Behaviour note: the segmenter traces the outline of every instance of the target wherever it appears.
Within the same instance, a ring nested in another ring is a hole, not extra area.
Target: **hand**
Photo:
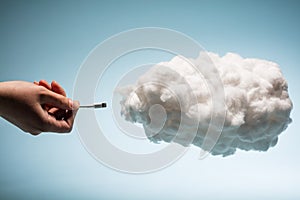
[[[60,132],[58,133],[69,132],[72,130],[74,119],[79,106],[79,102],[71,100],[65,97],[65,91],[56,83],[54,83],[50,90],[43,85],[43,87],[32,83],[20,81],[13,81],[9,82],[4,82],[0,83],[0,116],[14,124],[24,131],[36,135],[40,134],[42,132]]]
[[[40,82],[36,82],[35,80],[34,84],[45,87],[45,88],[54,92],[58,94],[62,95],[66,97],[66,93],[64,89],[55,81],[52,81],[51,86],[47,81],[43,80],[38,81]],[[54,116],[57,120],[59,120],[63,119],[68,118],[68,113],[66,110],[57,108],[51,105],[47,104],[46,103],[43,107],[49,114]]]

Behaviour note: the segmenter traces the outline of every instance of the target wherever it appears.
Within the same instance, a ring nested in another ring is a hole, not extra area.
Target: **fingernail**
[[[77,110],[79,108],[80,104],[80,102],[78,101],[73,101],[73,110]]]

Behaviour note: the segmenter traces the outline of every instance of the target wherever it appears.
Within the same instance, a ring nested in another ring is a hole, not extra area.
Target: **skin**
[[[20,128],[20,129],[33,135],[37,135],[43,132],[49,132],[66,133],[71,131],[73,126],[75,116],[79,106],[79,102],[67,98],[64,90],[58,83],[54,81],[50,84],[43,80],[33,83],[21,81],[0,82],[0,116]]]

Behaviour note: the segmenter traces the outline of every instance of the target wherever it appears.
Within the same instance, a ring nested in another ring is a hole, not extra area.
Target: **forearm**
[[[6,104],[5,101],[6,97],[5,99],[6,94],[5,96],[6,91],[5,86],[6,86],[6,82],[0,82],[0,116],[2,117],[4,112],[5,104]]]
[[[8,109],[10,103],[11,105],[14,101],[11,95],[15,93],[15,88],[14,86],[15,82],[13,81],[9,81],[7,82],[0,82],[0,115],[1,117],[5,117],[5,114],[9,108]]]

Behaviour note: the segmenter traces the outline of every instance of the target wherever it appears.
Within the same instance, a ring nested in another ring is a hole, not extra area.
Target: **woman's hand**
[[[17,126],[24,131],[36,135],[40,134],[42,132],[60,132],[58,133],[69,132],[72,130],[74,119],[79,106],[79,102],[66,98],[64,90],[55,82],[49,87],[46,87],[50,84],[42,85],[48,82],[39,81],[39,85],[22,81],[13,81],[9,82],[0,82],[0,115],[5,119]]]
[[[43,80],[41,80],[38,82],[35,81],[34,84],[45,87],[45,88],[54,92],[58,94],[62,95],[66,97],[66,93],[64,89],[55,81],[52,81],[51,86],[47,81]],[[65,111],[67,110],[57,108],[51,105],[47,104],[43,105],[44,109],[48,111],[49,114],[54,116],[55,118],[59,120],[60,119],[68,118],[68,112]]]

